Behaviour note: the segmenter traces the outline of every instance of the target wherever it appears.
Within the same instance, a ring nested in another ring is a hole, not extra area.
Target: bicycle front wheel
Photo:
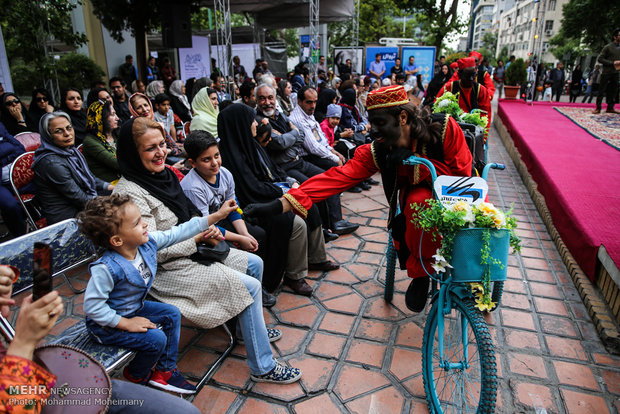
[[[430,413],[493,413],[495,409],[497,386],[497,374],[494,348],[488,327],[480,312],[475,309],[471,299],[464,300],[449,292],[452,309],[444,318],[443,326],[438,326],[438,315],[440,304],[436,302],[430,312],[426,323],[423,342],[423,376],[426,395]],[[439,351],[438,329],[443,330],[443,360]]]

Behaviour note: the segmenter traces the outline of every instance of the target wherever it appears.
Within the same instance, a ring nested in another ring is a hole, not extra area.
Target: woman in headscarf
[[[206,87],[211,87],[213,82],[210,78],[206,77],[201,77],[203,78],[196,79],[193,84],[192,87],[192,98],[190,99],[188,95],[188,99],[191,105],[193,99],[197,94],[200,90]],[[186,86],[186,93],[187,91],[187,84]]]
[[[130,112],[133,118],[144,117],[153,120],[154,114],[153,108],[151,102],[146,95],[138,92],[130,96],[129,101],[129,106]],[[186,169],[182,166],[185,155],[181,144],[177,143],[166,131],[165,134],[166,143],[170,151],[167,159],[178,169],[182,170]]]
[[[30,131],[30,129],[27,125],[27,117],[26,112],[20,100],[17,95],[11,92],[7,92],[2,97],[2,104],[0,120],[4,125],[9,133],[14,136],[20,133]]]
[[[243,104],[232,104],[221,112],[218,118],[218,134],[220,138],[219,144],[223,165],[234,175],[236,194],[242,208],[249,204],[268,202],[281,197],[287,182],[294,187],[294,180],[287,180],[287,176],[278,166],[274,164],[262,145],[267,145],[270,139],[270,134],[257,135],[257,125],[252,108]],[[269,291],[275,290],[279,285],[284,272],[284,283],[293,289],[295,293],[307,296],[312,296],[312,289],[304,279],[308,270],[336,270],[338,265],[326,259],[324,241],[320,216],[317,209],[312,209],[307,223],[287,214],[274,215],[258,223],[267,233],[267,256],[265,262],[265,275],[264,286]]]
[[[302,371],[281,365],[274,359],[269,342],[282,337],[278,329],[267,329],[263,318],[261,281],[262,275],[262,261],[256,255],[232,248],[225,260],[207,265],[200,264],[197,254],[197,241],[211,243],[220,238],[215,233],[213,239],[206,240],[201,235],[158,251],[159,268],[150,292],[152,296],[161,301],[178,307],[183,316],[202,328],[211,329],[238,315],[240,324],[238,334],[242,334],[245,343],[252,380],[259,382],[289,383],[299,379]],[[199,211],[185,195],[177,177],[163,165],[167,154],[163,126],[145,117],[130,118],[121,128],[117,151],[118,160],[122,175],[114,192],[130,195],[148,226],[149,231],[168,230],[173,226],[188,221],[193,215],[200,215]]]
[[[171,85],[169,90],[171,97],[171,106],[174,113],[180,117],[183,122],[187,122],[192,120],[191,107],[187,98],[185,95],[185,87],[182,80],[175,80]]]
[[[37,131],[40,119],[44,114],[52,112],[55,110],[53,98],[47,89],[43,88],[37,88],[33,90],[31,103],[27,115],[27,124],[31,132],[32,131]]]
[[[363,137],[370,129],[370,124],[360,113],[356,105],[356,91],[352,87],[343,91],[339,104],[342,108],[342,114],[340,122],[340,127],[344,129],[348,128],[353,130],[356,135],[356,140],[358,144],[364,144]]]
[[[214,137],[218,137],[217,122],[219,112],[218,108],[217,91],[210,88],[203,88],[197,93],[192,102],[192,106],[194,113],[190,126],[190,131],[202,130],[210,132]]]
[[[447,63],[444,63],[441,67],[437,75],[435,75],[427,87],[426,96],[424,100],[424,105],[432,105],[438,92],[439,92],[445,83],[449,81],[452,76],[452,71]]]
[[[151,101],[153,101],[158,94],[164,93],[164,85],[163,81],[159,80],[157,80],[148,84],[146,88],[146,94]]]
[[[282,80],[278,82],[277,95],[277,101],[282,109],[283,113],[288,117],[294,108],[294,104],[290,98],[292,91],[292,87],[291,83],[287,80]]]
[[[75,217],[78,212],[82,210],[86,202],[100,194],[107,194],[114,188],[110,183],[93,176],[89,169],[85,158],[75,146],[75,132],[69,115],[61,111],[57,111],[45,115],[41,118],[39,130],[41,137],[41,146],[36,150],[32,167],[37,194],[49,225],[66,219]]]
[[[317,100],[316,108],[314,114],[315,118],[319,124],[325,119],[328,105],[337,103],[337,94],[334,89],[324,88],[319,92]]]
[[[95,88],[90,90],[87,96],[87,100],[86,104],[88,109],[95,101],[105,102],[108,101],[113,105],[114,105],[113,99],[107,89],[99,87],[100,88]]]
[[[82,107],[83,103],[81,92],[76,88],[71,87],[64,90],[61,96],[61,110],[68,114],[70,116],[75,136],[76,145],[80,145],[83,141],[87,133],[86,126],[87,117],[86,112]]]
[[[25,152],[25,147],[8,132],[2,123],[0,123],[0,169],[1,173],[0,188],[0,212],[6,225],[10,232],[12,237],[16,237],[26,233],[26,226],[24,214],[22,207],[19,201],[15,196],[9,180],[10,169],[11,165],[16,158]],[[29,184],[22,188],[26,194],[35,192],[33,184]]]
[[[120,171],[116,157],[116,138],[115,133],[118,127],[119,119],[112,104],[108,102],[96,101],[89,106],[87,113],[87,127],[88,133],[83,144],[83,154],[93,175],[105,181],[114,182],[120,178]]]

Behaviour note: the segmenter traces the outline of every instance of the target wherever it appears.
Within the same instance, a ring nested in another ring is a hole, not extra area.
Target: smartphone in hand
[[[44,243],[36,242],[34,246],[33,281],[33,301],[37,300],[41,297],[52,291],[52,251],[50,246]]]

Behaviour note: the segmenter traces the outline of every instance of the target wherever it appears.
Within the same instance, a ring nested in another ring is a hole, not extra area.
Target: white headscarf
[[[184,85],[182,80],[174,80],[169,88],[169,92],[174,96],[178,98],[188,110],[191,110],[191,107],[187,98],[185,94],[182,93],[182,89]]]

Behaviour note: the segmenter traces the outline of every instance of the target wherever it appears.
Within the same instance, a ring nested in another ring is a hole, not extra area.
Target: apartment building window
[[[545,21],[545,31],[549,31],[553,30],[553,20],[549,20]]]
[[[555,10],[556,6],[556,0],[549,0],[548,9],[548,10],[553,11]]]

